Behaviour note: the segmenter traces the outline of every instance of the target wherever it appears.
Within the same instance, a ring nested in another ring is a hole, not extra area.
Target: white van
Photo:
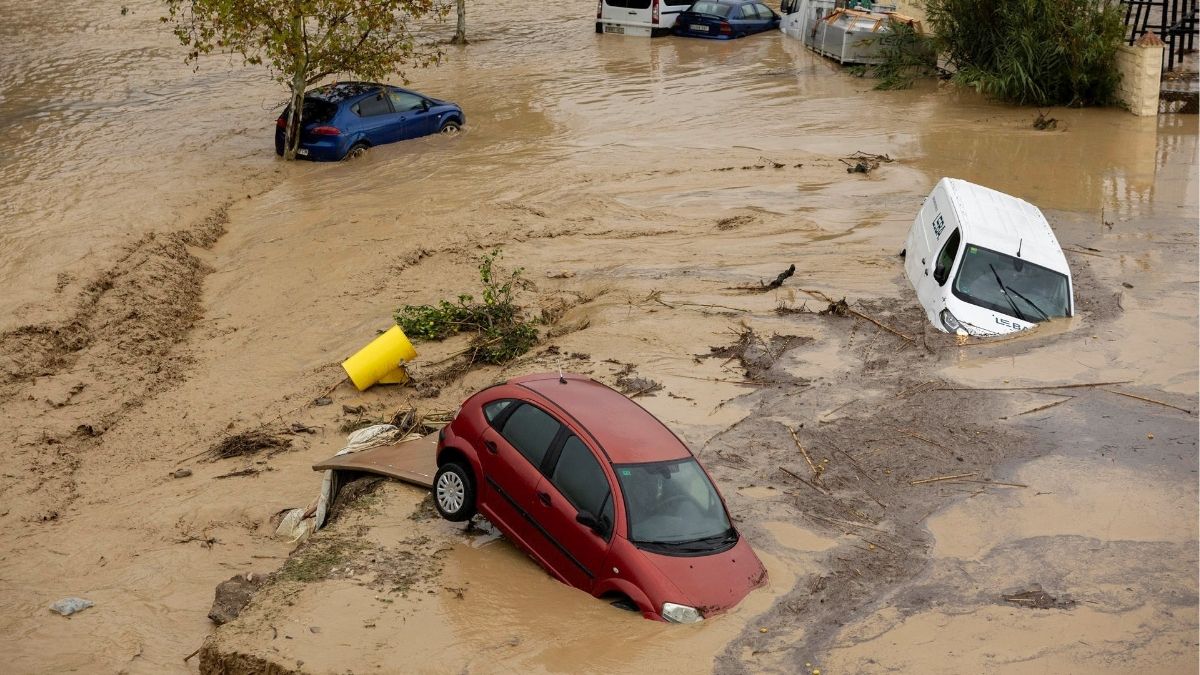
[[[908,235],[905,251],[905,270],[931,323],[942,331],[966,335],[995,335],[1027,329],[1039,322],[1073,315],[1073,291],[1070,269],[1055,235],[1041,211],[1024,200],[959,179],[942,178],[926,199]]]
[[[596,33],[612,33],[637,36],[659,36],[669,34],[679,13],[689,9],[692,0],[614,0],[598,0],[596,18]]]

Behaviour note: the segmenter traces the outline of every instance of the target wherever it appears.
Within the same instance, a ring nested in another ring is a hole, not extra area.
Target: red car
[[[749,545],[732,524],[721,496],[688,447],[655,417],[628,398],[602,384],[580,375],[540,374],[516,378],[473,395],[439,436],[434,487],[436,509],[449,521],[466,521],[479,511],[558,580],[621,606],[638,609],[647,618],[690,624],[730,608],[766,580],[766,570]]]

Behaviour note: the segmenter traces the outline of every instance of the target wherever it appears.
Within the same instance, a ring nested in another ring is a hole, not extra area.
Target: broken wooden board
[[[313,465],[315,471],[331,470],[373,473],[430,489],[437,469],[436,460],[437,433],[433,433],[417,439],[341,455],[337,455]]]

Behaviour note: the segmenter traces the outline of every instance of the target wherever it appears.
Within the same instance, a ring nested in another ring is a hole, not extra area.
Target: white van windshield
[[[1066,317],[1071,315],[1069,284],[1065,275],[1014,257],[968,243],[953,286],[954,295],[967,302],[1029,322],[1040,322],[1056,317]]]

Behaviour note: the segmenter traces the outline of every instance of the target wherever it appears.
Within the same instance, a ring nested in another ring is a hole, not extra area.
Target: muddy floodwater
[[[286,94],[260,70],[220,56],[187,66],[154,1],[0,3],[0,406],[0,651],[12,672],[248,672],[269,665],[279,672],[636,672],[682,668],[728,672],[1195,672],[1197,667],[1197,118],[1138,118],[1120,110],[1053,110],[1058,129],[1034,130],[1035,110],[1000,105],[942,83],[883,93],[776,33],[727,42],[595,35],[593,2],[471,1],[469,47],[448,47],[439,67],[407,73],[414,89],[463,105],[465,131],[372,149],[364,159],[334,164],[284,163],[273,155],[274,120]],[[663,385],[636,400],[678,432],[710,469],[739,527],[766,563],[772,580],[731,613],[688,628],[647,622],[553,581],[508,543],[431,518],[417,489],[390,484],[369,495],[303,549],[273,537],[272,515],[311,502],[321,480],[309,467],[344,446],[344,424],[390,420],[397,410],[452,411],[467,394],[500,378],[562,367],[608,383],[632,372]],[[967,179],[1022,197],[1045,210],[1073,269],[1078,314],[1018,337],[958,344],[928,327],[896,256],[922,199],[942,175]],[[394,309],[478,291],[477,256],[496,247],[536,285],[520,296],[531,313],[547,317],[540,345],[513,363],[440,377],[436,366],[464,344],[419,344],[414,376],[437,387],[382,387],[360,393],[344,382],[339,363],[390,324]],[[238,621],[218,629],[206,618],[216,584],[238,573],[283,571]],[[205,451],[229,434],[261,428],[288,442],[276,450],[211,462]],[[868,175],[848,174],[839,159],[860,150],[893,158]],[[297,561],[328,546],[341,552],[317,574],[295,574]],[[91,599],[96,606],[64,619],[47,607],[67,595]],[[1042,610],[1020,604],[1034,584],[1062,602]],[[776,291],[754,291],[793,263],[797,273]],[[825,297],[846,300],[859,315],[823,314]],[[427,38],[447,39],[450,26],[428,26]]]

